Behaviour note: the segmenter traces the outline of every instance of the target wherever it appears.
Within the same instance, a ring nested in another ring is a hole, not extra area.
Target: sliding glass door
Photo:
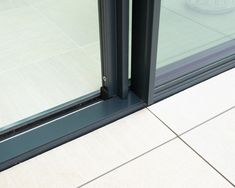
[[[0,2],[0,137],[0,171],[55,147],[92,131],[136,111],[152,104],[225,71],[235,67],[235,28],[233,22],[235,15],[235,1],[228,0],[114,0],[6,0]]]
[[[32,119],[40,117],[43,115],[60,110],[72,104],[77,104],[99,95],[99,90],[102,85],[100,49],[99,26],[98,4],[97,0],[18,0],[10,1],[0,1],[0,86],[1,90],[0,95],[0,133]]]

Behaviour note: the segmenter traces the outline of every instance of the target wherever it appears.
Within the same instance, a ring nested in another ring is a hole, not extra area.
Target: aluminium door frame
[[[157,57],[158,37],[159,26],[160,14],[160,10],[161,0],[133,0],[133,9],[132,32],[132,60],[131,89],[148,105],[154,104],[154,87],[155,83],[156,61]]]
[[[101,48],[102,72],[102,81],[101,96],[104,100],[110,98],[114,96],[118,96],[124,99],[127,98],[128,92],[128,56],[129,32],[129,0],[112,0],[114,1],[106,0],[99,0],[99,13]]]

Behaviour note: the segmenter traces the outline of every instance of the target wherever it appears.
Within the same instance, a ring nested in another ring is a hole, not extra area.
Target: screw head
[[[106,82],[107,81],[107,77],[105,76],[103,76],[103,81]]]

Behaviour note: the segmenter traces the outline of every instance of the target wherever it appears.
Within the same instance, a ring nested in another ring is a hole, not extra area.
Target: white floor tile
[[[87,55],[91,57],[96,61],[100,62],[101,61],[100,45],[99,41],[92,43],[83,47],[82,48]],[[98,63],[100,64],[102,63]]]
[[[99,41],[99,31],[98,2],[93,0],[48,0],[34,1],[36,0],[25,0],[32,6],[38,10],[41,14],[45,16],[59,27],[70,37],[75,41],[76,41],[78,45],[83,46],[94,42]]]
[[[235,184],[235,108],[234,110],[229,111],[213,120],[197,128],[182,136],[182,138],[207,160],[218,170],[226,177]]]
[[[175,131],[179,134],[190,129],[195,126],[230,108],[235,106],[235,69],[231,70],[210,79],[195,86],[170,97],[164,100],[149,107],[150,110],[154,113]]]
[[[76,48],[76,44],[67,37],[56,27],[43,18],[31,8],[26,7],[18,9],[14,9],[0,14],[0,74],[9,70],[10,69],[14,69],[22,66],[26,64],[38,62],[49,58],[65,52],[72,49]]]
[[[16,8],[20,8],[21,7],[27,6],[27,4],[23,1],[25,0],[1,0],[0,3],[0,13],[4,11]]]
[[[137,188],[149,188],[153,187],[154,188],[158,187],[163,188],[196,188],[200,187],[211,188],[228,188],[232,186],[218,174],[201,159],[179,140],[174,140],[167,144],[126,165],[88,184],[83,187],[100,188],[110,188],[117,187],[128,188],[132,187]]]
[[[0,173],[0,187],[8,188],[13,187],[35,188],[39,187],[62,188],[76,187],[135,157],[157,146],[174,137],[174,135],[146,109],[145,109],[138,112],[111,124],[105,127],[52,150],[32,159]]]

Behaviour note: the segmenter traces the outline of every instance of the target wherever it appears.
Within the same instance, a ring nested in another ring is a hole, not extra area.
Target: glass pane
[[[217,54],[221,53],[218,58],[223,58],[223,51],[230,48],[235,45],[234,39],[235,35],[235,26],[233,23],[235,16],[235,0],[162,0],[160,20],[157,66],[157,74],[158,78],[156,84],[159,85],[163,84],[171,79],[184,75],[202,66],[206,59],[211,58]],[[196,61],[203,57],[206,58],[202,61]]]
[[[40,113],[47,111],[56,107],[65,105],[73,100],[73,102],[79,100],[98,91],[101,85],[101,69],[98,12],[98,4],[97,0],[4,0],[0,2],[0,86],[1,90],[0,97],[0,132],[19,121],[36,116]]]

